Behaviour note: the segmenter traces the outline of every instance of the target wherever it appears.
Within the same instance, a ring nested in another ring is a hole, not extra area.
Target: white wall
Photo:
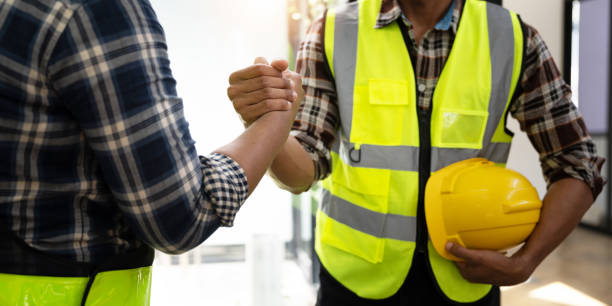
[[[547,44],[554,58],[558,65],[562,65],[563,51],[564,11],[564,0],[503,0],[503,6],[517,12],[526,23],[536,28],[542,36]]]
[[[563,55],[564,1],[560,0],[503,0],[504,7],[508,8],[520,14],[523,21],[537,29],[547,44],[558,67],[561,69]],[[537,153],[529,141],[525,133],[521,132],[517,121],[513,119],[508,121],[510,129],[515,132],[515,135],[508,163],[508,167],[518,171],[527,177],[536,187],[541,197],[545,195],[546,187],[539,162],[539,158]]]
[[[229,75],[234,71],[250,65],[256,56],[264,56],[270,59],[287,57],[287,33],[286,0],[251,1],[247,0],[200,1],[192,0],[151,0],[152,4],[166,33],[172,72],[177,82],[178,93],[184,100],[185,114],[190,125],[190,130],[199,154],[204,155],[227,143],[240,134],[244,129],[229,100],[226,96]],[[278,189],[270,179],[265,177],[240,211],[233,228],[221,228],[204,244],[241,244],[247,242],[254,233],[277,233],[286,240],[291,236],[290,199],[289,194]]]

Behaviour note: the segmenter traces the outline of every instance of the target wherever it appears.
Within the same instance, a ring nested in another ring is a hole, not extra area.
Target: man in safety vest
[[[287,137],[297,109],[298,93],[302,91],[300,77],[292,72],[282,73],[289,63],[277,60],[270,66],[261,58],[259,64],[242,72],[249,74],[265,73],[278,89],[276,101],[286,112],[270,113],[257,119],[241,136],[207,156],[198,156],[183,113],[183,105],[170,70],[163,31],[148,1],[127,0],[75,1],[48,0],[32,1],[15,0],[0,2],[0,305],[149,305],[153,248],[172,254],[185,252],[199,245],[220,226],[231,226],[238,209],[253,190]]]
[[[322,199],[317,215],[315,248],[322,264],[317,305],[442,305],[460,303],[475,305],[500,305],[499,286],[524,282],[539,264],[575,227],[605,183],[599,172],[604,159],[596,155],[593,143],[545,44],[537,31],[523,22],[518,15],[499,6],[479,0],[361,0],[330,9],[312,24],[298,53],[297,69],[303,76],[305,99],[295,120],[292,133],[271,166],[271,173],[283,187],[295,193],[307,190],[314,182],[322,180]],[[424,213],[424,189],[430,174],[452,163],[474,157],[484,157],[498,164],[506,164],[513,133],[505,127],[508,113],[517,119],[539,153],[543,170],[549,184],[539,223],[523,247],[509,258],[495,251],[467,249],[452,243],[446,245],[449,252],[465,261],[456,263],[442,258],[430,245]],[[248,123],[271,109],[253,102],[257,97],[231,82],[229,95],[241,116]],[[241,106],[248,100],[250,108]]]

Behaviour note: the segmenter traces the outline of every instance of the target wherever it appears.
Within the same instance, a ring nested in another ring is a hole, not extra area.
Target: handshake
[[[301,76],[293,71],[288,70],[288,62],[285,60],[276,60],[269,63],[263,57],[257,57],[252,65],[243,69],[233,72],[229,78],[229,86],[227,90],[227,95],[232,102],[234,108],[241,118],[245,127],[249,127],[253,122],[271,112],[284,112],[283,117],[291,124],[295,117],[304,95],[302,87]]]
[[[314,179],[314,166],[309,155],[298,141],[289,134],[304,95],[300,75],[287,69],[289,63],[285,60],[276,60],[269,63],[263,58],[257,57],[252,65],[231,74],[229,78],[228,96],[244,124],[246,129],[235,141],[215,151],[230,157],[240,164],[246,173],[250,194],[254,189],[263,175],[269,170],[270,175],[281,188],[297,193],[308,189]]]

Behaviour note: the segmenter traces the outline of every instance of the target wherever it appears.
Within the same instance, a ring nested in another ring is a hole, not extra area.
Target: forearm
[[[550,253],[566,238],[577,225],[594,200],[590,188],[583,182],[577,179],[568,178],[559,180],[551,185],[543,201],[543,206],[539,223],[521,251],[531,265],[530,269],[535,269],[544,259]]]
[[[307,190],[314,183],[314,165],[312,159],[295,137],[290,136],[285,143],[272,163],[269,174],[271,175],[280,187],[296,194]]]
[[[254,122],[245,132],[232,142],[214,151],[229,156],[241,166],[246,174],[248,183],[249,194],[253,191],[288,137],[293,114],[289,111],[282,111],[267,113]]]

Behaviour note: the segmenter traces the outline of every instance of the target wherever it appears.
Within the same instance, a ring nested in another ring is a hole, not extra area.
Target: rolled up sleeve
[[[574,178],[585,182],[590,188],[595,199],[607,182],[600,172],[605,159],[597,154],[595,146],[581,115],[571,99],[572,95],[570,88],[564,81],[547,47],[542,38],[534,28],[527,26],[527,44],[525,56],[526,65],[518,89],[520,93],[510,109],[512,116],[518,120],[522,130],[526,132],[531,142],[539,154],[543,173],[548,185],[564,178]]]

